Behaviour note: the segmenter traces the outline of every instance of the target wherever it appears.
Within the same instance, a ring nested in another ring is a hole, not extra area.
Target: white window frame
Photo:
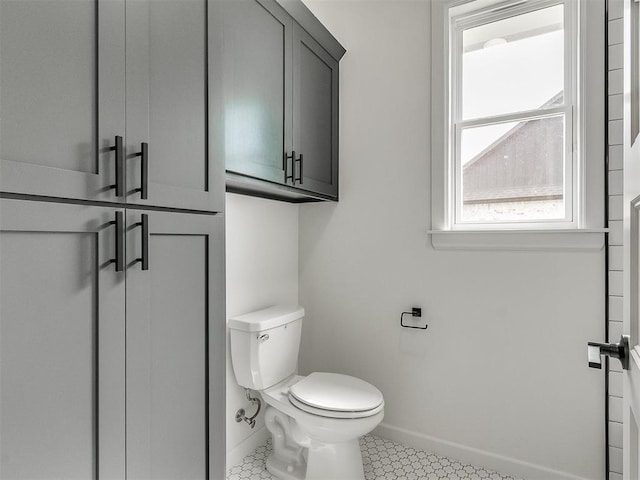
[[[434,248],[527,249],[586,249],[601,248],[604,244],[604,187],[605,175],[604,116],[605,86],[604,45],[604,2],[584,0],[432,0],[432,226],[430,232]],[[461,172],[455,155],[459,153],[460,130],[465,127],[563,114],[565,118],[566,147],[565,178],[566,214],[563,220],[492,223],[459,223],[461,200]],[[494,117],[462,121],[460,101],[461,79],[456,73],[455,58],[461,59],[461,35],[462,29],[543,8],[564,3],[565,53],[565,98],[563,106],[547,109],[498,115]]]

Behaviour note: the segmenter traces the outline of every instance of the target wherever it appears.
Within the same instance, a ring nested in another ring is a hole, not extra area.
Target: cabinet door
[[[291,80],[291,33],[292,19],[272,0],[240,0],[236,1],[215,2],[223,17],[225,46],[224,53],[224,106],[226,171],[280,184],[286,183],[284,170],[285,154],[291,147],[291,107],[292,103]]]
[[[297,160],[302,153],[302,160],[295,162],[294,174],[296,187],[325,195],[333,200],[338,198],[338,62],[332,57],[304,30],[297,23],[294,28],[294,68],[293,89],[294,93],[293,126],[293,145]]]
[[[115,137],[124,135],[124,97],[125,93],[124,54],[124,0],[28,0],[1,0],[0,5],[0,103],[2,111],[0,118],[0,191],[81,199],[114,201],[116,192],[109,186],[114,185],[116,164]]]
[[[2,199],[0,205],[0,422],[2,428],[0,450],[0,479],[124,479],[125,391],[124,335],[125,331],[125,273],[116,273],[110,260],[115,254],[116,228],[112,223],[117,209]]]
[[[223,219],[216,216],[127,210],[127,249],[127,479],[224,479],[225,441],[225,389],[224,253]],[[143,215],[147,215],[148,229],[143,233]]]
[[[219,152],[221,148],[221,117],[218,92],[220,88],[220,65],[208,59],[218,57],[221,46],[221,32],[210,26],[207,0],[128,0],[126,4],[127,132],[126,139],[127,161],[128,202],[144,205],[154,205],[210,211],[221,211],[223,207],[224,185],[223,160]],[[142,143],[146,143],[148,168],[145,180],[143,170]],[[219,21],[212,17],[211,24]]]

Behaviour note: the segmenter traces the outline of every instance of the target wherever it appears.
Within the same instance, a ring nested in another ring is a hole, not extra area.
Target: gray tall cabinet
[[[224,309],[224,164],[220,69],[222,28],[207,0],[0,0],[0,370],[0,479],[224,479],[225,314]]]

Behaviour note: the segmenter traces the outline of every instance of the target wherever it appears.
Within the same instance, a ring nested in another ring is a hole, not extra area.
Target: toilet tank
[[[296,372],[304,308],[297,306],[275,306],[229,319],[228,325],[230,332],[232,365],[238,384],[246,388],[257,390],[264,390],[285,379]]]

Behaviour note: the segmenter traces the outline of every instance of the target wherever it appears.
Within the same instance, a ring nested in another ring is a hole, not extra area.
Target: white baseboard
[[[239,464],[244,458],[260,446],[265,444],[270,436],[269,431],[263,426],[257,430],[247,438],[237,445],[234,448],[227,452],[226,459],[226,467],[227,471],[234,466]]]
[[[485,468],[526,480],[588,480],[568,473],[551,469],[538,465],[507,457],[451,442],[408,430],[381,423],[372,433],[376,435],[402,444],[411,447],[441,455],[467,463]]]

